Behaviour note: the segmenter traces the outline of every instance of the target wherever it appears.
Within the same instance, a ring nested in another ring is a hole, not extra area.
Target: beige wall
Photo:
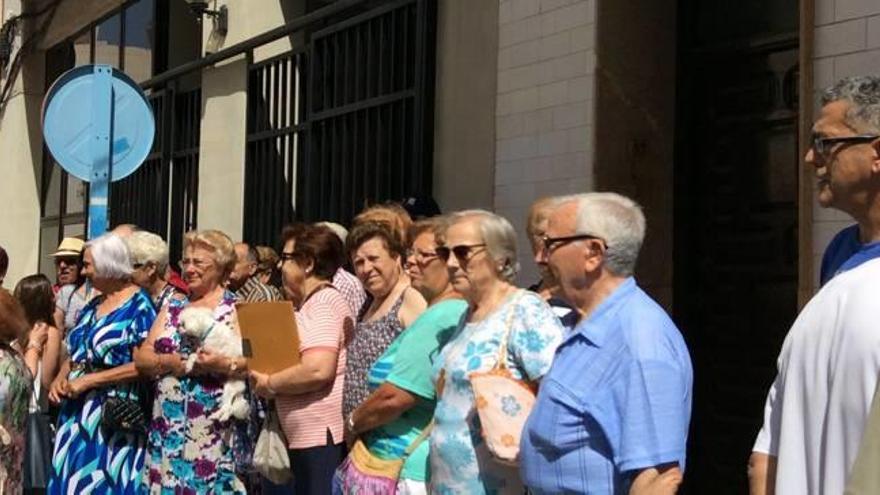
[[[199,229],[220,229],[235,239],[241,239],[243,230],[244,188],[244,170],[246,147],[247,75],[247,59],[243,55],[202,71],[202,110],[200,154],[198,225]],[[228,47],[286,23],[304,11],[304,0],[231,0],[218,3],[229,8],[229,31],[225,38],[218,38],[213,32],[213,21],[206,17],[203,24],[203,47],[212,51]],[[258,60],[291,50],[291,40],[283,39],[254,51],[254,59]]]
[[[499,16],[498,84],[496,106],[496,160],[494,206],[496,211],[510,220],[519,234],[520,261],[522,268],[519,283],[528,284],[537,281],[538,275],[525,234],[525,216],[530,203],[541,197],[592,190],[595,184],[593,171],[596,51],[596,0],[500,0]]]
[[[815,0],[815,17],[813,73],[814,99],[814,115],[818,115],[820,94],[823,89],[843,77],[854,75],[880,75],[880,0]],[[814,286],[818,287],[819,269],[822,255],[829,241],[841,229],[854,223],[847,215],[836,210],[820,208],[815,202],[816,183],[813,179],[813,191],[814,195],[812,247],[814,272]]]
[[[672,304],[673,252],[673,150],[675,122],[676,52],[676,0],[610,0],[600,2],[598,9],[598,51],[596,113],[596,155],[595,176],[596,189],[618,192],[630,196],[641,204],[646,215],[648,230],[636,272],[641,286],[669,309]]]
[[[467,208],[492,208],[494,185],[496,64],[498,53],[498,5],[497,1],[439,0],[438,5],[435,92],[433,195],[444,212]]]

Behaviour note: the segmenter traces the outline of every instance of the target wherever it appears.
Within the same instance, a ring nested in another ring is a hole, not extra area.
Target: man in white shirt
[[[814,125],[812,145],[805,158],[808,165],[815,167],[818,183],[818,201],[822,207],[834,207],[851,215],[858,224],[862,247],[843,262],[832,279],[806,305],[788,333],[778,359],[778,374],[768,393],[763,426],[756,440],[749,465],[751,495],[778,494],[782,495],[841,494],[858,450],[880,371],[880,306],[876,297],[880,292],[880,132],[880,77],[853,77],[842,80],[824,92],[821,115]]]

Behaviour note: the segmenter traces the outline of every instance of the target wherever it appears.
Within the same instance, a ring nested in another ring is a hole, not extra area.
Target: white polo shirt
[[[778,374],[768,394],[763,425],[752,450],[777,456],[776,494],[813,494],[842,495],[852,465],[856,457],[880,372],[880,259],[873,259],[833,278],[815,295],[802,311],[788,333],[778,359]]]

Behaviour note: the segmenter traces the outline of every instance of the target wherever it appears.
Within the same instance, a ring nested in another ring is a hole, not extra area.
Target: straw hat
[[[52,257],[70,257],[79,256],[83,249],[85,242],[79,238],[71,237],[67,237],[62,240],[57,249],[56,252],[50,255]]]

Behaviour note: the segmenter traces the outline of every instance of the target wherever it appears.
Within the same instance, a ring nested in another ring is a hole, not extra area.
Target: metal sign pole
[[[91,122],[93,138],[91,143],[93,160],[91,165],[90,184],[88,238],[93,239],[105,233],[108,227],[107,209],[112,156],[111,148],[113,127],[113,86],[112,67],[108,65],[95,65],[94,70],[94,84],[92,88],[92,109]]]

